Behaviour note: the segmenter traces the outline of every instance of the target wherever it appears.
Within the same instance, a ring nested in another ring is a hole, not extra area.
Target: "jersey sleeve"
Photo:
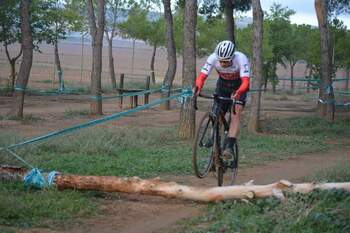
[[[207,75],[208,76],[211,72],[215,64],[216,60],[216,56],[214,53],[210,55],[207,60],[203,67],[201,69],[201,73],[203,73]]]
[[[250,65],[247,57],[243,54],[241,54],[239,62],[240,66],[240,78],[245,77],[249,78],[250,76]]]

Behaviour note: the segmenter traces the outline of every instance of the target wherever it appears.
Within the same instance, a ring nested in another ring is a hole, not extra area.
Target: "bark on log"
[[[250,182],[245,185],[240,185],[208,188],[187,186],[178,184],[174,182],[164,182],[157,178],[154,179],[144,180],[137,177],[124,178],[109,176],[92,176],[64,175],[60,175],[55,176],[54,183],[58,189],[96,190],[97,191],[112,192],[135,193],[147,195],[163,196],[169,198],[175,198],[206,202],[214,202],[233,199],[243,199],[264,198],[273,196],[280,199],[284,199],[283,191],[295,193],[309,193],[316,189],[326,190],[335,189],[344,189],[350,192],[350,182],[338,183],[306,183],[294,184],[286,180],[282,180],[268,185],[255,185]],[[4,167],[0,167],[0,178],[9,177],[13,179],[23,178],[25,171],[19,170]]]

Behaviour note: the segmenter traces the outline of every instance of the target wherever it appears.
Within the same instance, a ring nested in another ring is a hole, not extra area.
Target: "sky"
[[[316,15],[314,7],[314,0],[260,0],[262,8],[265,11],[269,11],[269,10],[271,6],[274,2],[281,4],[283,7],[287,7],[296,11],[296,14],[290,17],[292,23],[301,24],[307,24],[315,26],[318,26],[318,24]],[[343,15],[339,16],[339,19],[341,19],[347,27],[349,30],[350,28],[350,16],[349,14],[347,15]],[[248,15],[246,16],[252,17],[252,13],[251,11],[244,14],[242,15]]]

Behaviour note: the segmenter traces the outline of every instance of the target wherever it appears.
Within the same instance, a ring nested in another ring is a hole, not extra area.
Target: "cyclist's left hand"
[[[240,95],[237,93],[233,93],[231,96],[231,98],[235,100],[239,100],[240,99]]]

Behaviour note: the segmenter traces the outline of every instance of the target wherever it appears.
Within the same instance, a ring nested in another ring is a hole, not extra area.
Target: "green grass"
[[[64,173],[87,175],[139,176],[145,178],[166,175],[180,175],[193,174],[191,162],[192,144],[190,140],[182,141],[178,139],[176,127],[150,128],[125,127],[111,128],[101,126],[82,130],[66,136],[54,138],[17,149],[16,153],[21,156],[27,161],[45,171],[57,170]],[[350,127],[349,118],[331,124],[316,118],[295,118],[283,120],[270,120],[263,122],[263,135],[249,135],[244,128],[241,134],[240,145],[241,166],[248,166],[273,160],[283,159],[292,156],[299,156],[306,153],[329,150],[343,145],[326,143],[339,138],[349,138]],[[89,210],[90,206],[99,205],[100,198],[76,191],[68,191],[62,192],[54,189],[41,191],[25,190],[20,182],[12,185],[1,182],[0,188],[0,209],[11,209],[10,214],[0,210],[0,225],[4,225],[21,227],[26,225],[31,226],[44,226],[49,219],[58,222],[66,219],[79,217],[81,212],[87,215],[94,213]],[[249,209],[249,205],[231,202],[209,206],[209,213],[215,210],[216,212],[239,207],[244,212],[240,213],[229,213],[227,217],[223,216],[223,221],[234,221],[231,219],[244,219],[251,215],[249,222],[252,226],[242,226],[242,232],[253,232],[259,221],[268,221],[259,217],[263,212],[259,206]],[[24,140],[12,133],[1,132],[0,137],[0,148]],[[0,151],[0,163],[20,165],[14,158]],[[268,199],[260,205],[280,208],[280,204]],[[209,215],[208,220],[215,225],[215,214]],[[34,210],[23,211],[21,206],[28,206]],[[16,203],[20,208],[11,208],[10,203]],[[218,222],[217,226],[224,226],[229,223]],[[80,205],[87,201],[88,205]],[[57,206],[51,202],[57,202]],[[230,224],[237,226],[235,222]],[[346,144],[345,139],[342,144]],[[323,194],[319,194],[321,199]],[[53,205],[51,209],[47,207]]]
[[[41,118],[34,116],[31,114],[25,114],[22,119],[16,116],[10,116],[4,115],[0,115],[0,120],[12,120],[21,121],[23,125],[24,124],[29,124],[37,122],[41,120]]]
[[[88,110],[75,110],[68,108],[70,109],[65,109],[64,116],[64,117],[68,119],[76,117],[85,116],[89,115],[90,113],[90,111]]]
[[[85,193],[68,190],[58,191],[54,189],[42,190],[28,190],[24,187],[22,182],[2,182],[0,186],[0,226],[16,226],[24,228],[32,226],[39,225],[47,227],[51,225],[53,221],[69,221],[72,216],[81,217],[96,213],[96,202],[94,202],[92,194],[88,192]]]
[[[323,191],[317,190],[308,194],[294,194],[286,193],[286,199],[282,202],[275,198],[260,199],[251,201],[249,204],[237,201],[228,201],[215,204],[210,204],[205,215],[185,221],[182,225],[180,232],[196,233],[205,232],[257,232],[261,233],[280,232],[299,232],[316,233],[320,232],[339,233],[350,231],[350,193],[343,190],[337,190]],[[330,180],[340,182],[350,181],[350,164],[344,164],[329,170],[319,173],[311,177],[305,178],[306,180],[319,181]]]

